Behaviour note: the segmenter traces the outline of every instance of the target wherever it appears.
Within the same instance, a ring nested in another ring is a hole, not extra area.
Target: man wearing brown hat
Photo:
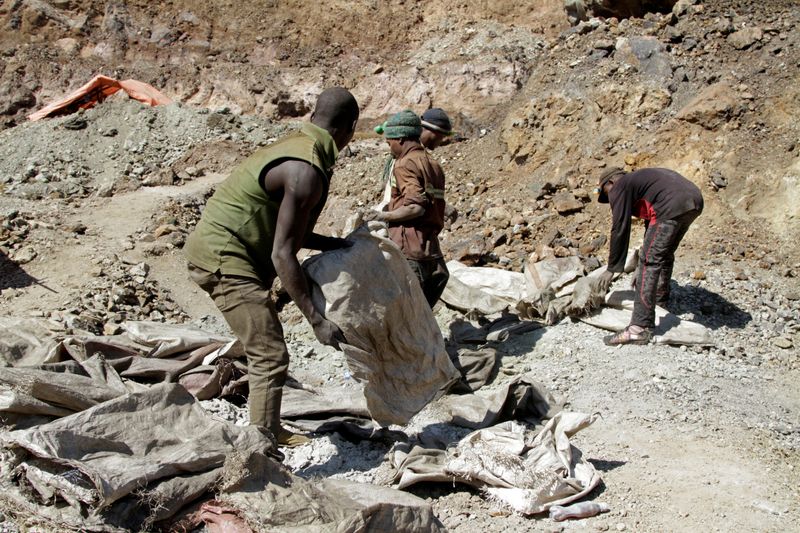
[[[382,127],[394,161],[391,177],[391,195],[387,211],[369,211],[363,215],[365,220],[379,220],[388,223],[390,238],[400,247],[420,282],[424,294],[431,308],[435,305],[445,288],[449,275],[439,244],[438,236],[444,225],[445,202],[444,198],[445,178],[441,166],[431,158],[420,141],[423,129],[421,119],[410,110],[405,110],[391,117]]]
[[[615,273],[623,271],[630,239],[631,217],[636,217],[644,220],[646,230],[643,244],[640,250],[640,265],[634,281],[636,290],[633,314],[629,326],[619,333],[603,338],[607,345],[634,344],[645,344],[650,341],[655,323],[655,306],[668,303],[675,251],[692,223],[701,214],[703,207],[702,194],[696,185],[676,172],[662,168],[645,168],[630,173],[617,168],[612,168],[603,173],[598,181],[599,203],[609,203],[612,210],[612,223],[607,270],[601,277],[602,284],[607,289]]]
[[[191,278],[210,295],[244,348],[248,364],[250,424],[267,427],[281,445],[292,446],[307,442],[308,438],[283,428],[280,423],[282,391],[287,375],[289,357],[280,323],[269,291],[276,276],[311,325],[318,341],[336,348],[345,340],[342,331],[314,308],[306,279],[296,255],[300,248],[327,250],[348,246],[346,241],[313,233],[314,226],[327,198],[333,168],[339,153],[352,139],[359,114],[358,104],[350,92],[342,88],[332,88],[321,92],[310,120],[299,130],[256,152],[240,164],[218,188],[205,207],[200,221],[188,239],[184,249]]]

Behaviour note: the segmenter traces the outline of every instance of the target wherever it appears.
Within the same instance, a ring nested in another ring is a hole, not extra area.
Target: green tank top
[[[187,260],[194,265],[209,272],[260,279],[265,282],[271,281],[275,275],[271,258],[274,235],[281,198],[272,198],[262,187],[260,181],[269,168],[282,160],[290,159],[306,161],[321,171],[325,177],[325,189],[321,203],[326,201],[329,182],[338,153],[334,140],[327,131],[309,122],[304,124],[301,130],[257,151],[236,167],[228,178],[222,182],[209,200],[196,227],[187,240],[184,250]]]

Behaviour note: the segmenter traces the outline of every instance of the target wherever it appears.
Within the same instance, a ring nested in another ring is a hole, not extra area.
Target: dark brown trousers
[[[243,346],[247,357],[249,389],[248,404],[251,424],[267,427],[277,438],[280,427],[280,416],[282,393],[288,371],[289,357],[283,336],[283,330],[267,287],[257,279],[211,273],[190,264],[188,266],[191,279],[210,295],[232,330]]]

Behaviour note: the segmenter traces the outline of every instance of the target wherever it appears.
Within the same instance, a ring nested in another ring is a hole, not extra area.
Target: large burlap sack
[[[441,332],[416,278],[399,248],[390,240],[372,234],[362,226],[349,236],[353,246],[317,255],[304,262],[304,268],[312,282],[314,305],[323,315],[341,328],[348,342],[342,346],[354,378],[365,382],[364,391],[369,411],[374,420],[383,425],[404,424],[459,377],[459,373],[449,359]]]

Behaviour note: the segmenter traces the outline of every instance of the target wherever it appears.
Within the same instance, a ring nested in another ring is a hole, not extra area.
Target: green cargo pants
[[[280,414],[283,388],[288,372],[289,356],[283,336],[283,330],[269,294],[269,288],[256,279],[210,273],[189,263],[188,267],[191,279],[210,295],[234,333],[242,344],[247,357],[249,390],[248,404],[251,424],[266,427],[277,439],[280,429]]]

